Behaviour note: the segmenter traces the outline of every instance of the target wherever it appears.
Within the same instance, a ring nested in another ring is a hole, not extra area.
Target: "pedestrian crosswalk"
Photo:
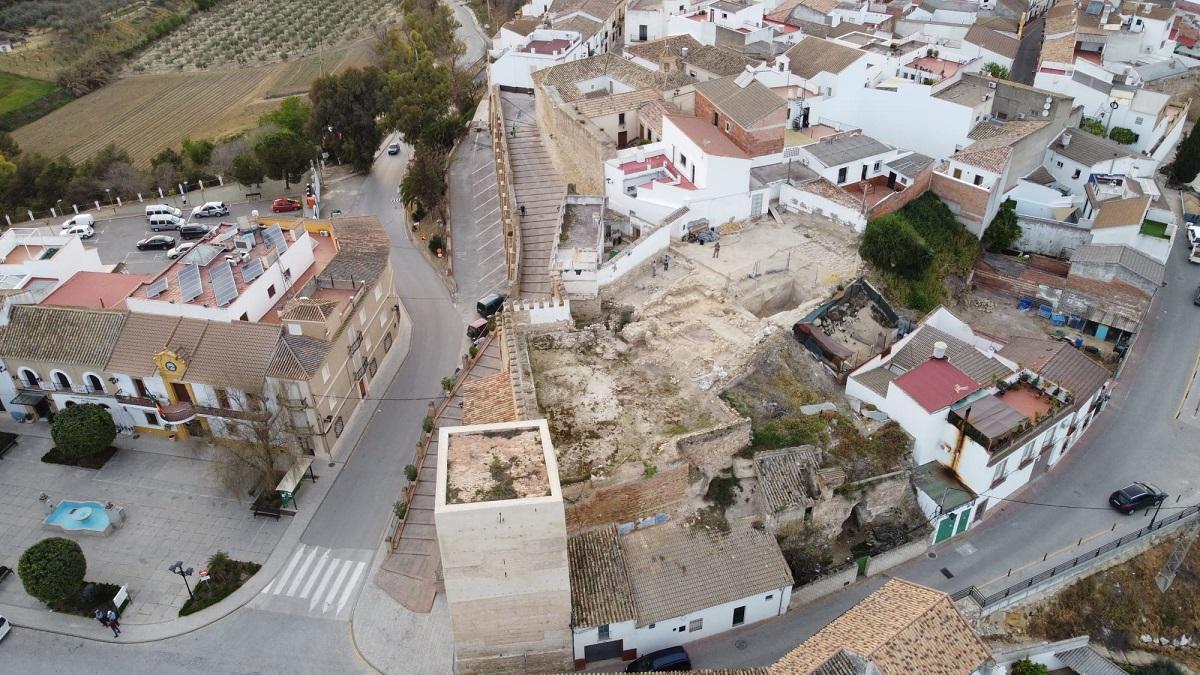
[[[373,551],[369,549],[333,549],[301,544],[280,572],[249,605],[253,607],[273,611],[343,620],[348,619],[353,605],[352,601],[357,590],[366,577]]]

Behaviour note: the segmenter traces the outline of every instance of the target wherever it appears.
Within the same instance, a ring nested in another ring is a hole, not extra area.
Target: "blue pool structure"
[[[88,534],[107,535],[124,521],[124,509],[96,501],[76,501],[64,500],[54,507],[43,523],[46,528]]]

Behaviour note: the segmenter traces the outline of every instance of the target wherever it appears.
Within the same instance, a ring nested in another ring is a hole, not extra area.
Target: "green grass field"
[[[25,77],[4,72],[0,72],[0,116],[26,106],[51,94],[55,89],[54,83]]]

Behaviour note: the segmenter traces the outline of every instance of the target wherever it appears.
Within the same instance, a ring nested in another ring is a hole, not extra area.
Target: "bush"
[[[411,483],[416,481],[418,476],[418,470],[416,466],[412,464],[407,464],[404,469],[407,480]]]
[[[441,385],[444,391],[450,391],[453,387],[455,382],[454,378],[447,376],[442,378]]]
[[[424,433],[430,433],[433,429],[434,425],[434,421],[431,415],[426,415],[423,420],[422,426]]]
[[[1127,128],[1121,127],[1113,127],[1109,133],[1109,138],[1115,142],[1124,145],[1129,145],[1135,143],[1138,139],[1138,134]]]
[[[67,407],[55,414],[51,430],[56,449],[65,457],[73,459],[80,459],[94,455],[108,448],[116,436],[116,427],[107,409],[97,404],[80,404]]]
[[[47,604],[62,600],[71,596],[82,586],[86,569],[86,559],[79,545],[74,541],[59,537],[45,539],[32,546],[23,553],[18,564],[18,572],[25,590],[30,595]]]
[[[733,505],[736,499],[735,490],[740,491],[739,479],[733,476],[719,476],[711,479],[705,495],[705,499],[715,505],[723,509],[727,508]]]
[[[982,244],[985,249],[992,252],[1001,252],[1011,247],[1022,236],[1022,230],[1017,220],[1017,215],[1015,211],[1015,202],[1011,200],[1006,200],[989,226],[985,231],[982,240]]]
[[[193,597],[186,601],[179,611],[179,616],[185,616],[215,604],[234,592],[248,579],[262,567],[257,563],[233,560],[225,552],[217,552],[207,562],[209,577],[208,581],[197,583],[193,591]]]
[[[1104,137],[1106,132],[1104,123],[1094,118],[1083,117],[1079,125],[1079,128],[1086,132],[1097,136]]]
[[[1135,671],[1136,675],[1184,675],[1184,671],[1177,665],[1173,662],[1165,659],[1158,659],[1149,664],[1141,667]]]
[[[933,257],[931,250],[909,221],[897,212],[874,220],[868,223],[859,250],[861,257],[879,268],[909,278],[921,277],[932,261]]]
[[[1047,666],[1034,662],[1027,658],[1025,658],[1013,663],[1010,669],[1010,675],[1045,675],[1049,672]]]
[[[445,250],[445,242],[441,235],[435,234],[430,237],[428,244],[429,250],[433,253],[437,253]]]
[[[408,504],[402,501],[396,501],[393,505],[393,512],[399,520],[405,519],[407,512]]]

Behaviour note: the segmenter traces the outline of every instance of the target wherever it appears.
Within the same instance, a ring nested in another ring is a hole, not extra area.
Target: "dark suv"
[[[187,223],[180,226],[178,231],[181,238],[186,240],[189,239],[198,239],[203,237],[209,233],[210,229],[208,226],[196,223]]]
[[[1131,514],[1138,509],[1151,507],[1162,503],[1168,495],[1152,484],[1144,482],[1137,482],[1110,494],[1109,503],[1118,511],[1124,514]]]
[[[641,672],[679,672],[692,670],[690,658],[684,648],[676,646],[656,651],[639,657],[627,665],[626,672],[636,673]]]

